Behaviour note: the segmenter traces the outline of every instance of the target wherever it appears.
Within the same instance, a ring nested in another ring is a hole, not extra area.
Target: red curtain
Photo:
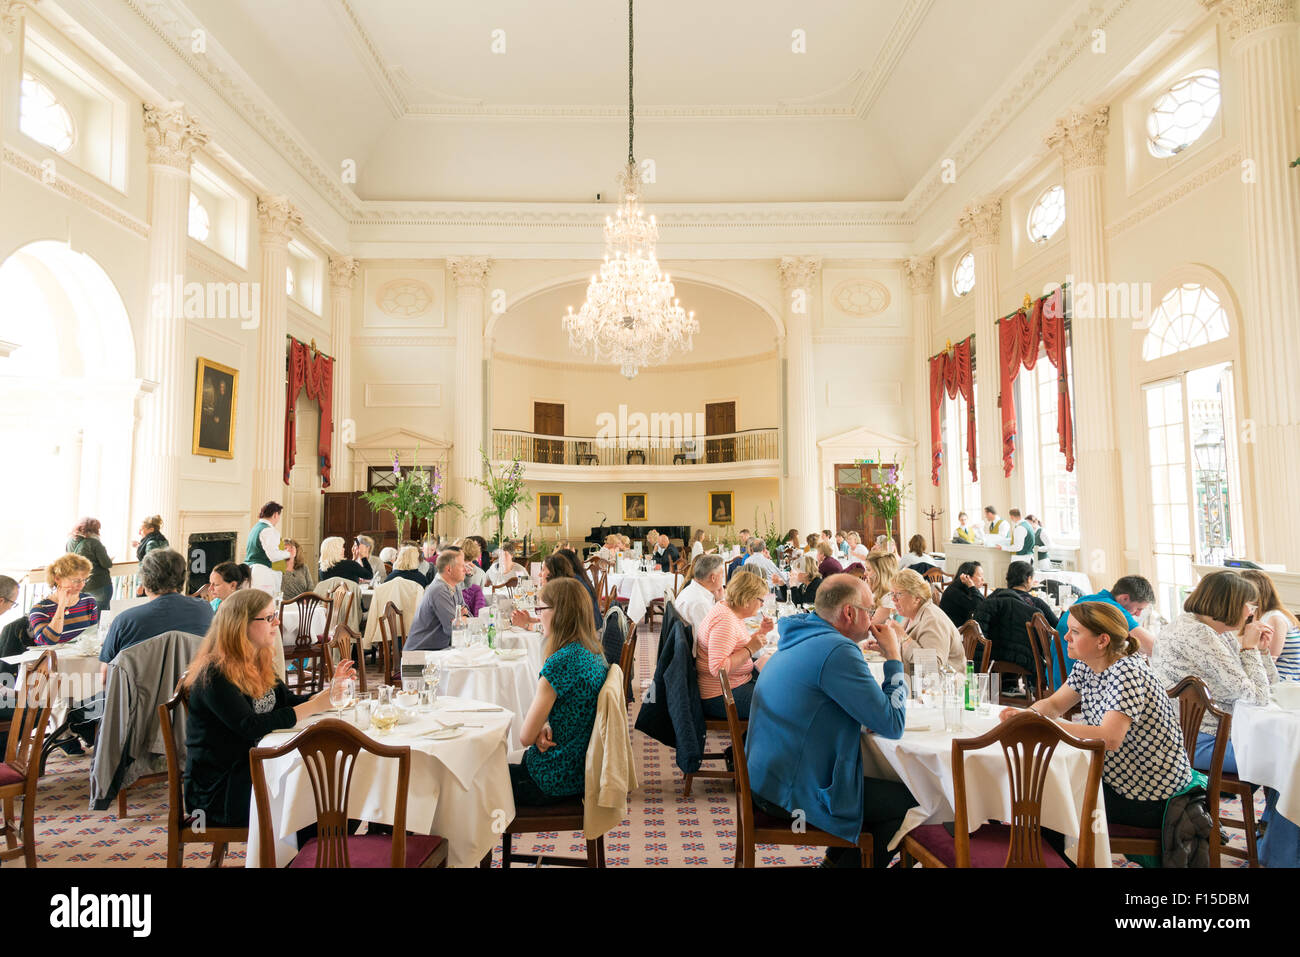
[[[966,400],[968,425],[967,432],[967,454],[972,480],[978,479],[972,361],[974,346],[974,335],[930,359],[930,405],[931,419],[932,485],[939,486],[939,473],[942,463],[941,412],[944,396],[954,400],[960,393]]]
[[[324,488],[330,485],[332,426],[332,393],[333,359],[319,353],[314,355],[309,345],[295,340],[290,340],[287,371],[287,396],[286,405],[284,483],[288,484],[296,456],[296,434],[295,407],[298,396],[305,386],[308,398],[318,402],[320,409],[318,440],[318,466]]]
[[[1034,301],[1028,312],[1024,308],[999,321],[999,356],[1000,390],[998,401],[1001,421],[1004,474],[1010,476],[1014,467],[1015,441],[1018,429],[1012,386],[1021,369],[1033,370],[1039,357],[1040,344],[1045,348],[1048,359],[1057,370],[1057,402],[1059,447],[1066,459],[1067,471],[1072,471],[1074,466],[1072,413],[1069,398],[1069,373],[1066,361],[1066,332],[1062,289],[1057,289],[1051,294]]]

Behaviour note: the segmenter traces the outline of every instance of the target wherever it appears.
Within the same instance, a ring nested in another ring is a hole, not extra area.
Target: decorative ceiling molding
[[[450,203],[376,201],[363,203],[360,216],[351,221],[353,226],[372,225],[571,228],[585,230],[602,228],[612,206],[605,204],[558,204]],[[856,203],[691,204],[655,205],[656,221],[660,227],[719,228],[858,227],[911,225],[902,216],[899,202],[866,202]]]
[[[527,367],[566,372],[591,372],[617,374],[618,370],[616,364],[551,360],[498,352],[490,354],[491,360]],[[717,371],[720,362],[724,362],[728,368],[778,360],[778,354],[775,349],[764,353],[747,356],[688,363],[678,362],[662,366],[643,367],[639,375],[654,374],[675,374],[703,371]]]
[[[360,62],[371,76],[375,86],[394,118],[402,118],[408,111],[407,100],[375,43],[363,26],[358,15],[348,0],[338,0],[337,4],[330,4],[348,28],[345,32],[356,49]]]
[[[910,336],[884,336],[861,332],[825,332],[813,334],[812,338],[813,344],[880,346],[906,346],[911,344],[912,340]]]
[[[867,117],[912,41],[933,4],[933,0],[909,0],[893,26],[869,72],[863,79],[855,94],[852,105],[853,114],[859,118]]]
[[[351,340],[353,346],[370,347],[391,347],[414,348],[428,347],[432,348],[441,347],[455,347],[457,338],[453,335],[447,336],[353,336]]]
[[[1106,226],[1105,232],[1108,240],[1119,235],[1224,175],[1241,168],[1242,152],[1237,149],[1214,163],[1204,167],[1191,176],[1124,217]]]
[[[851,105],[838,104],[791,104],[766,105],[692,105],[636,106],[636,120],[667,119],[671,120],[793,118],[804,117],[858,119]],[[626,107],[589,105],[497,105],[466,103],[431,103],[409,105],[405,115],[415,117],[474,117],[589,120],[594,119],[626,119]]]
[[[84,206],[108,220],[143,238],[147,238],[150,232],[148,224],[100,198],[97,194],[77,185],[55,172],[51,178],[46,166],[6,145],[3,149],[4,163],[80,205]]]

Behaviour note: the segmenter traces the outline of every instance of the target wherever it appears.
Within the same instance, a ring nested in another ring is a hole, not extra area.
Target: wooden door
[[[736,432],[736,411],[734,402],[706,403],[705,410],[706,435],[724,435]],[[735,462],[735,438],[706,440],[706,461],[710,463]]]
[[[894,466],[890,463],[866,465],[851,463],[835,465],[837,529],[858,532],[863,542],[869,549],[873,547],[877,536],[885,534],[886,529],[884,520],[864,507],[858,500],[848,493],[850,489],[881,484],[887,469]],[[901,533],[896,520],[893,535],[897,547],[901,550]]]
[[[564,435],[564,405],[556,403],[534,402],[534,426],[533,431],[535,435]],[[533,461],[548,464],[564,464],[564,446],[562,441],[536,439]]]

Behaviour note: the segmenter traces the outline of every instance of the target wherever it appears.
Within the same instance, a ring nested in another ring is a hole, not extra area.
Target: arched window
[[[953,291],[959,298],[971,293],[975,285],[975,268],[973,254],[969,252],[960,258],[954,270],[952,280]]]
[[[286,266],[286,295],[293,296],[295,289],[295,277],[291,266]]]
[[[1146,362],[1227,338],[1229,334],[1227,315],[1217,295],[1208,287],[1195,283],[1186,283],[1170,289],[1153,312],[1149,330],[1143,340],[1142,353]]]
[[[22,74],[19,128],[24,134],[59,153],[66,153],[74,144],[76,137],[76,128],[71,114],[51,89],[28,71]]]
[[[211,223],[209,213],[197,196],[192,191],[189,198],[188,235],[201,242],[206,242],[210,234]]]
[[[1058,184],[1050,187],[1043,191],[1033,205],[1030,211],[1027,223],[1028,234],[1032,242],[1039,244],[1045,243],[1061,228],[1065,220],[1065,194],[1063,186]]]
[[[1172,157],[1191,145],[1204,134],[1211,124],[1220,107],[1220,86],[1219,73],[1211,69],[1202,69],[1181,78],[1155,100],[1147,118],[1148,148],[1152,156],[1159,158]]]

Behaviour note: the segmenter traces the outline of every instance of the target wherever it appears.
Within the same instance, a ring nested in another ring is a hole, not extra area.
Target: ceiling
[[[656,176],[646,195],[652,203],[900,200],[935,164],[1035,46],[1070,20],[1078,4],[1027,0],[656,0],[636,13],[637,157],[654,159]],[[185,0],[187,7],[269,98],[320,159],[334,169],[355,161],[358,196],[378,200],[583,202],[611,189],[627,151],[627,6],[615,0],[566,0],[562,5],[513,0],[468,4],[446,0]],[[801,37],[807,52],[791,50]]]

